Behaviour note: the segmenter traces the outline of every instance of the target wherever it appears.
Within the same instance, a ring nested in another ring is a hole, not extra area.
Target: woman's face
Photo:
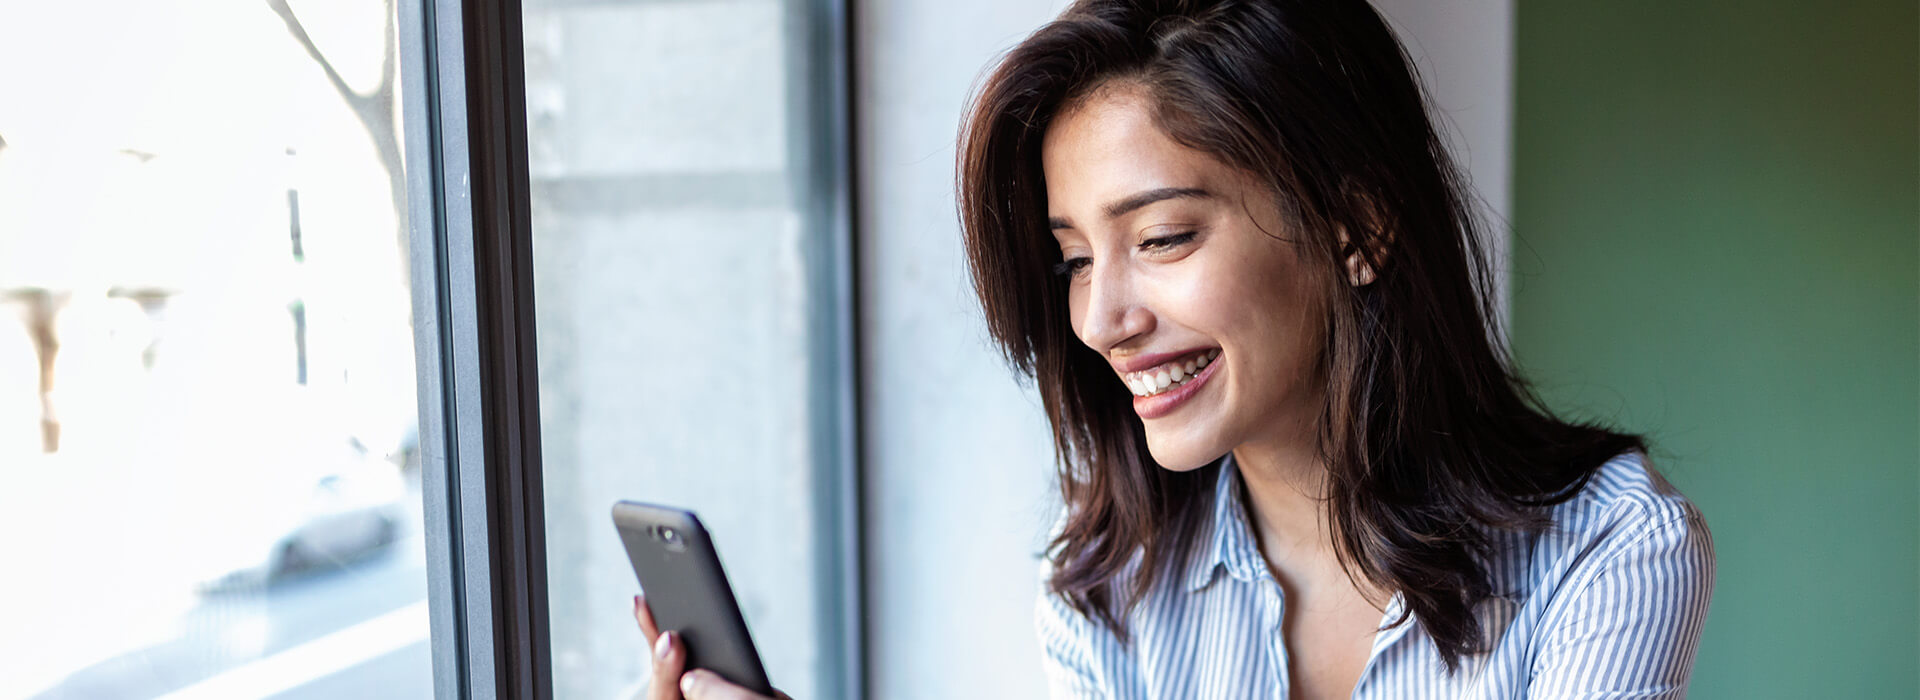
[[[1075,335],[1109,362],[1115,379],[1133,391],[1132,407],[1143,420],[1151,454],[1165,468],[1189,471],[1242,446],[1294,451],[1311,442],[1324,381],[1317,369],[1324,342],[1323,302],[1301,256],[1300,234],[1284,226],[1278,207],[1253,176],[1173,141],[1152,122],[1150,102],[1138,87],[1108,85],[1055,119],[1041,144],[1051,228],[1063,254],[1062,273],[1068,277],[1070,314]]]

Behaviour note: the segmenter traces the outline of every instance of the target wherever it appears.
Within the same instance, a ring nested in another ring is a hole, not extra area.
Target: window
[[[8,3],[0,35],[0,220],[0,523],[8,579],[0,607],[0,697],[428,697],[431,691],[428,597],[405,220],[407,207],[399,135],[396,11],[391,1],[206,3],[193,0],[144,0],[100,3]]]
[[[698,509],[718,540],[775,682],[803,697],[858,697],[860,642],[851,278],[842,5],[824,0],[616,1],[285,0],[227,3],[166,0],[106,4],[14,3],[1,30],[0,175],[0,494],[0,552],[13,574],[0,604],[0,694],[9,697],[611,697],[645,683],[642,651],[625,602],[637,588],[607,518],[614,499],[656,500]]]

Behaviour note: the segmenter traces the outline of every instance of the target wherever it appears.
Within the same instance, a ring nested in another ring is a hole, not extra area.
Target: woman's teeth
[[[1213,349],[1183,361],[1160,366],[1146,371],[1123,375],[1123,379],[1134,395],[1143,397],[1157,395],[1188,382],[1202,369],[1209,365],[1220,353],[1220,349]]]

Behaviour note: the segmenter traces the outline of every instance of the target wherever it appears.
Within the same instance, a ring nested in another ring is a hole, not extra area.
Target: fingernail
[[[683,675],[680,682],[680,687],[684,695],[692,696],[696,682],[696,672],[690,672]]]
[[[655,646],[656,655],[661,659],[666,659],[671,652],[673,632],[665,632],[660,635],[657,640]]]
[[[633,606],[634,612],[637,616],[640,608],[640,596],[636,594],[633,598]]]

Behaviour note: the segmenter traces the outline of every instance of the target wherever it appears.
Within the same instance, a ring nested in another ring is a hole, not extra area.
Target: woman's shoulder
[[[1111,630],[1095,616],[1089,614],[1062,592],[1055,589],[1051,583],[1057,564],[1049,553],[1042,553],[1038,558],[1038,569],[1036,619],[1042,629],[1043,636],[1049,633],[1078,637],[1102,638],[1115,636]],[[1131,580],[1140,565],[1142,553],[1136,551],[1105,586],[1105,593],[1110,597],[1123,595],[1123,591],[1118,582]],[[1139,601],[1148,604],[1161,587],[1156,585],[1150,589],[1149,600]],[[1130,610],[1122,612],[1121,619],[1129,617]]]
[[[1669,526],[1705,527],[1704,517],[1696,505],[1668,481],[1646,454],[1637,449],[1618,455],[1599,466],[1576,495],[1555,507],[1552,516],[1558,531],[1581,531],[1635,529]]]
[[[1552,526],[1516,549],[1530,554],[1514,573],[1528,581],[1512,581],[1519,588],[1561,590],[1585,588],[1595,578],[1641,567],[1667,567],[1710,583],[1713,575],[1713,543],[1703,514],[1697,506],[1669,482],[1645,454],[1636,450],[1618,455],[1599,467],[1575,496],[1552,508]]]
[[[1170,575],[1157,576],[1148,582],[1144,595],[1128,604],[1127,585],[1134,580],[1143,565],[1144,551],[1135,549],[1099,589],[1105,601],[1097,604],[1082,597],[1076,599],[1053,587],[1053,578],[1058,564],[1052,550],[1039,553],[1035,618],[1037,630],[1050,653],[1075,648],[1078,653],[1115,654],[1130,647],[1125,635],[1112,627],[1091,609],[1096,605],[1115,606],[1114,616],[1124,628],[1138,632],[1143,618],[1154,618],[1160,609],[1166,607],[1178,588],[1172,584],[1177,577]],[[1057,521],[1048,541],[1052,542],[1062,526]]]
[[[1533,688],[1557,692],[1600,687],[1601,683],[1668,689],[1684,685],[1716,582],[1714,545],[1699,508],[1673,487],[1643,453],[1633,452],[1616,457],[1600,467],[1578,495],[1557,507],[1554,528],[1536,539],[1531,570],[1534,587],[1518,612],[1532,620],[1528,645]]]
[[[1038,591],[1034,612],[1035,633],[1043,651],[1043,668],[1048,684],[1050,697],[1098,697],[1110,695],[1107,687],[1116,671],[1115,666],[1126,663],[1128,648],[1116,632],[1074,605],[1069,598],[1049,585],[1055,567],[1051,557],[1043,553],[1040,557]]]

